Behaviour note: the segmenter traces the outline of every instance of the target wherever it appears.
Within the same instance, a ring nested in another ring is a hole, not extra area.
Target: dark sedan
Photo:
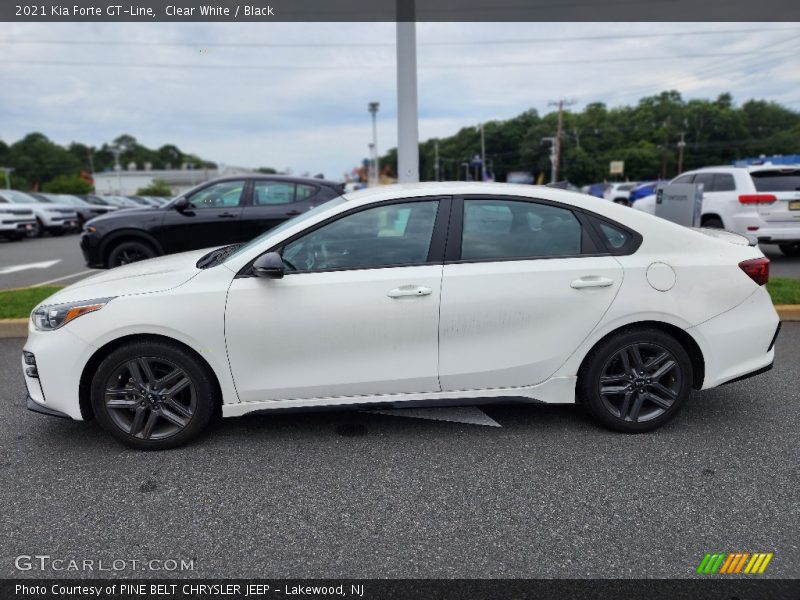
[[[200,185],[173,200],[164,206],[122,210],[115,213],[97,217],[87,224],[81,237],[81,248],[88,266],[94,268],[109,268],[162,255],[247,241],[291,218],[343,193],[343,184],[325,180],[269,175],[248,174],[241,176],[221,178]]]

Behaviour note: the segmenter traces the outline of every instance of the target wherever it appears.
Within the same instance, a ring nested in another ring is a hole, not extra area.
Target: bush
[[[169,197],[173,196],[172,188],[164,181],[159,179],[154,179],[149,186],[137,189],[136,195],[145,196],[154,196]]]
[[[43,185],[43,191],[51,193],[76,194],[87,194],[91,192],[93,187],[91,183],[79,175],[60,175]]]

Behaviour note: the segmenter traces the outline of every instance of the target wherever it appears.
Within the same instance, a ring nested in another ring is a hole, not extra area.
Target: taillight
[[[743,204],[750,204],[771,203],[777,201],[777,197],[773,194],[743,194],[739,196],[739,202]]]
[[[769,269],[770,259],[763,257],[765,258],[759,258],[746,260],[739,263],[739,267],[758,285],[765,285],[769,279]]]

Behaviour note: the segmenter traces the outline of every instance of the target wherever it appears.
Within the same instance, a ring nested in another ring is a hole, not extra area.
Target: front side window
[[[420,201],[378,206],[348,215],[321,227],[287,244],[281,252],[287,271],[292,272],[417,265],[426,264],[438,207],[438,201]]]
[[[705,193],[712,192],[716,191],[714,184],[714,174],[710,173],[697,173],[694,179],[694,184],[703,184],[704,187],[703,190]]]
[[[693,180],[695,176],[694,174],[686,174],[688,175],[683,175],[675,179],[672,183],[679,184],[685,184],[692,183]]]
[[[253,201],[255,205],[260,206],[278,205],[287,204],[294,202],[295,196],[295,183],[267,181],[255,181],[253,189]]]
[[[462,260],[493,260],[580,255],[582,234],[580,222],[570,210],[550,205],[524,201],[468,199],[464,201],[464,221],[462,237]]]
[[[239,207],[245,183],[244,179],[234,181],[226,181],[213,184],[197,192],[188,198],[190,207],[194,209],[215,208],[226,208]]]

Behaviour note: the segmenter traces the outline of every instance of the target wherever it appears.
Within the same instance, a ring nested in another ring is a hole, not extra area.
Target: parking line
[[[80,276],[89,273],[95,272],[95,269],[91,269],[69,275],[64,276],[46,281],[34,284],[29,287],[38,287],[43,286],[65,280]]]

